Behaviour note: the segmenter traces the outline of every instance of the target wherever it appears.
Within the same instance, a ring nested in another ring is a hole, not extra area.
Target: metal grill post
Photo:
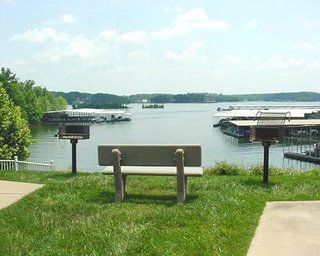
[[[77,166],[76,151],[76,145],[78,141],[77,139],[71,139],[70,142],[72,145],[72,175],[76,175],[77,173]]]
[[[263,182],[266,184],[268,184],[269,174],[269,152],[270,142],[263,142],[264,150],[264,156],[263,173]]]

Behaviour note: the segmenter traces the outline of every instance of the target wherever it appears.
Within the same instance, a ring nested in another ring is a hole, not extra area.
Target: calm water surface
[[[79,141],[77,145],[78,155],[78,165],[79,169],[90,171],[98,171],[104,169],[97,164],[97,146],[100,144],[202,144],[203,166],[211,166],[217,161],[223,160],[247,166],[258,164],[262,162],[263,149],[260,143],[239,143],[237,139],[222,134],[219,128],[212,128],[213,120],[212,116],[219,106],[226,107],[233,103],[213,103],[211,104],[166,104],[164,109],[142,109],[140,104],[131,104],[129,111],[132,115],[132,121],[128,122],[110,123],[99,123],[91,125],[91,136],[90,140]],[[57,133],[57,125],[41,125],[32,126],[32,134],[36,141],[31,147],[31,161],[41,162],[45,163],[54,160],[55,167],[59,169],[71,168],[71,145],[69,141],[65,140],[59,140],[53,135]],[[283,158],[283,147],[280,145],[273,145],[270,149],[270,164],[282,167],[294,167],[298,169],[308,169],[316,166],[312,164]],[[320,105],[320,103],[291,103],[294,105],[303,104],[316,105]],[[249,103],[252,104],[264,104],[262,103]],[[273,104],[268,101],[268,105]]]

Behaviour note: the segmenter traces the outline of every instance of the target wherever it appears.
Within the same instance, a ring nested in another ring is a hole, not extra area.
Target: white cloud
[[[253,19],[254,20],[248,20],[245,24],[246,27],[249,28],[253,28],[251,29],[256,28],[259,26],[257,25],[259,25],[257,20]]]
[[[81,58],[93,58],[98,57],[104,53],[105,53],[107,49],[107,45],[99,41],[95,40],[91,40],[82,35],[73,38],[69,43],[67,47],[67,52],[68,52],[70,56],[77,56]]]
[[[59,18],[60,23],[74,23],[75,21],[75,19],[73,15],[69,14],[63,14],[60,18],[60,20]]]
[[[105,30],[100,32],[98,36],[98,38],[100,38],[104,40],[108,41],[116,39],[116,38],[118,35],[118,33],[116,29],[112,29],[110,30]]]
[[[223,55],[222,61],[225,63],[233,63],[231,64],[235,63],[238,63],[242,61],[242,59],[233,55],[229,54],[224,56]]]
[[[102,31],[98,34],[98,38],[107,41],[114,41],[121,42],[134,43],[136,44],[146,42],[148,39],[148,34],[146,31],[140,30],[136,30],[123,33],[122,34],[120,33],[115,29],[109,29],[111,30],[106,30]]]
[[[36,60],[41,61],[45,59],[53,62],[57,62],[65,58],[71,58],[75,57],[79,59],[90,59],[99,58],[100,60],[105,56],[111,52],[108,45],[96,39],[89,39],[82,35],[78,35],[70,38],[67,43],[49,48],[44,51],[39,53],[34,56]]]
[[[316,46],[313,44],[309,42],[300,42],[296,44],[293,47],[294,49],[303,50],[309,51],[313,51],[317,50],[317,46]]]
[[[115,72],[120,73],[127,73],[136,71],[138,68],[138,66],[117,66],[114,70]]]
[[[305,60],[303,59],[294,58],[294,57],[287,58],[279,56],[274,56],[267,58],[263,59],[259,57],[253,57],[251,60],[253,64],[259,68],[264,69],[280,69],[295,68],[299,68],[304,67],[309,63]]]
[[[206,55],[205,57],[204,51],[206,50],[206,46],[203,42],[197,41],[195,42],[194,42],[185,50],[180,53],[178,53],[171,51],[167,51],[165,54],[165,58],[169,60],[181,61],[182,60],[198,60],[202,61],[206,60]]]
[[[316,28],[320,27],[320,20],[314,20],[306,19],[302,19],[301,21],[304,26],[308,28]]]
[[[55,20],[47,21],[44,22],[44,25],[50,25],[61,24],[74,23],[76,21],[75,17],[71,14],[64,14],[60,16],[59,19]]]
[[[164,9],[164,12],[169,13],[179,13],[183,11],[182,7],[178,6],[173,6],[175,7],[168,7]]]
[[[25,32],[24,33],[12,36],[12,37],[8,40],[13,42],[16,41],[37,42],[43,42],[48,40],[52,40],[54,42],[60,42],[65,41],[69,39],[70,35],[67,34],[62,32],[58,32],[53,28],[49,27],[46,27],[42,28],[38,28],[30,29]]]
[[[36,61],[38,61],[42,62],[43,60],[47,60],[47,61],[56,63],[56,62],[60,61],[60,59],[66,56],[66,53],[63,48],[59,47],[54,47],[49,49],[48,49],[42,52],[38,53],[33,56]]]
[[[150,58],[150,54],[148,52],[140,50],[135,50],[137,51],[130,52],[128,55],[129,57],[134,59],[138,61],[140,61],[145,60]]]
[[[320,60],[314,60],[310,62],[307,67],[310,69],[316,70],[320,70]]]
[[[123,42],[137,43],[141,43],[147,41],[148,37],[148,33],[146,31],[138,30],[134,30],[136,31],[132,31],[121,34],[117,39],[118,41]]]
[[[152,36],[158,39],[165,40],[171,39],[171,38],[184,36],[188,34],[194,30],[202,29],[213,30],[225,30],[229,28],[228,23],[222,20],[213,20],[209,18],[205,12],[202,9],[198,8],[178,15],[174,21],[174,23],[172,27],[159,30],[152,33]]]

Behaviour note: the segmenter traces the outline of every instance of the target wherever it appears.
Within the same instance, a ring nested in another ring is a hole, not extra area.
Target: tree
[[[27,80],[23,82],[20,82],[16,75],[11,72],[9,68],[1,68],[0,73],[0,82],[8,95],[10,99],[15,105],[20,107],[22,116],[30,122],[37,122],[41,121],[43,116],[46,111],[55,110],[59,110],[64,109],[68,106],[66,100],[61,97],[57,97],[56,95],[51,92],[47,91],[47,89],[39,86],[35,86],[35,82],[31,80]]]
[[[14,156],[18,156],[18,158],[23,160],[28,158],[30,153],[28,149],[31,142],[31,136],[27,121],[23,119],[21,114],[20,107],[16,107],[9,98],[9,97],[5,90],[0,82],[0,159],[13,159]]]

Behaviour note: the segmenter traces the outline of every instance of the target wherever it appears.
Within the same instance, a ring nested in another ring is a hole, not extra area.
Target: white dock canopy
[[[284,122],[284,126],[291,127],[304,127],[302,126],[311,127],[320,127],[320,119],[295,119],[291,120],[287,120]],[[258,121],[250,120],[238,120],[234,121],[230,121],[230,123],[239,127],[256,127],[258,123]],[[272,125],[272,123],[269,124]]]
[[[224,110],[216,112],[213,116],[215,117],[226,118],[252,118],[256,117],[257,113],[262,111],[262,110],[256,109],[253,110],[249,109],[238,109],[234,110]],[[283,113],[290,112],[290,118],[304,118],[306,113],[307,114],[316,113],[320,110],[320,106],[318,110],[313,108],[309,109],[301,109],[291,108],[283,109],[285,108],[277,109],[273,108],[271,109],[263,110],[264,114],[265,113],[272,113],[276,112],[279,113]]]

